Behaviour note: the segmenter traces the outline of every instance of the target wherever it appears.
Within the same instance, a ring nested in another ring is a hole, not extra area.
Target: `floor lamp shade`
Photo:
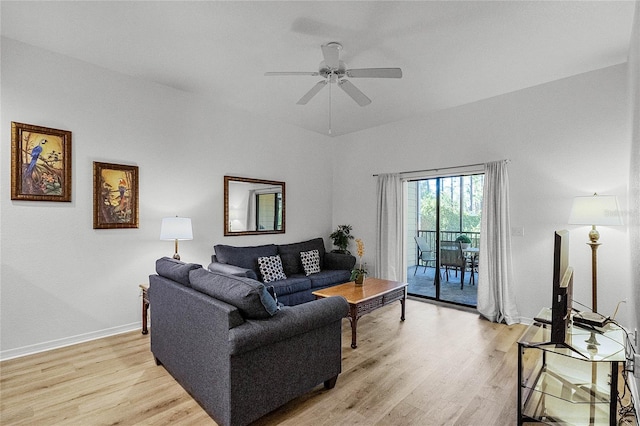
[[[178,240],[192,240],[193,238],[191,218],[173,217],[162,218],[162,221],[160,235],[160,240],[175,240],[175,253],[172,258],[179,260],[180,258],[178,251]]]
[[[610,226],[623,225],[616,196],[598,195],[594,194],[593,196],[581,196],[575,197],[573,203],[569,219],[569,224],[582,225],[608,225]]]

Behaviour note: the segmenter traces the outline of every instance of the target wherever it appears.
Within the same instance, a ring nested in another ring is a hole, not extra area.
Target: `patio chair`
[[[475,285],[475,274],[478,273],[479,258],[479,254],[472,254],[472,255],[468,257],[468,258],[470,273],[469,284],[474,285]]]
[[[431,261],[435,267],[436,258],[435,253],[429,246],[425,237],[413,237],[418,247],[419,251],[419,261],[418,263],[422,262],[424,266],[424,272]],[[415,275],[419,264],[417,264],[414,270],[414,277]]]
[[[467,260],[462,251],[460,242],[454,241],[440,241],[440,266],[445,268],[445,272],[446,280],[449,281],[449,269],[455,270],[457,275],[457,271],[460,270],[461,276],[461,288],[463,290],[465,273],[467,265]]]

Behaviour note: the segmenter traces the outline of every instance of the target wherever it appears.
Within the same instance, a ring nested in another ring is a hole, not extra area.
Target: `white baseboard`
[[[0,361],[4,361],[10,359],[29,355],[50,350],[64,347],[102,338],[127,332],[142,328],[140,322],[125,325],[83,334],[54,340],[12,349],[0,351]]]
[[[520,317],[520,322],[521,324],[529,326],[529,325],[533,324],[534,321],[533,318],[524,317]]]

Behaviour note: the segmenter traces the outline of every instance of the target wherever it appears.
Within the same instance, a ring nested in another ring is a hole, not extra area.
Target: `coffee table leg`
[[[357,307],[355,306],[350,306],[350,310],[349,317],[351,325],[352,331],[352,341],[351,346],[353,349],[357,348],[357,324],[358,320],[357,313]]]
[[[401,305],[401,321],[404,321],[405,319],[405,305],[406,297],[400,299]]]

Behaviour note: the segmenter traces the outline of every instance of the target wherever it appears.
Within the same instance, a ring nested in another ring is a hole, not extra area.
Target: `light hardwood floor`
[[[358,349],[350,349],[350,327],[346,318],[343,323],[343,370],[334,389],[326,391],[322,385],[255,422],[262,425],[516,425],[517,400],[517,340],[525,329],[523,325],[508,326],[491,323],[479,318],[478,314],[408,299],[406,322],[400,322],[400,303],[391,305],[363,317],[358,324]],[[213,421],[162,367],[156,366],[149,350],[149,337],[137,331],[0,363],[1,425],[44,425],[173,424],[216,425]]]

